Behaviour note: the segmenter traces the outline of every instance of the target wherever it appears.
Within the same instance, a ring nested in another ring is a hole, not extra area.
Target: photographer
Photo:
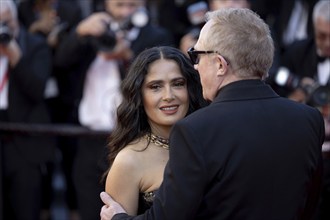
[[[326,129],[326,135],[329,140],[330,134],[330,47],[330,1],[322,0],[315,5],[313,12],[313,17],[314,37],[308,39],[296,41],[288,47],[281,60],[281,68],[269,79],[272,86],[279,95],[287,97],[292,100],[308,104],[318,108],[322,113],[324,117]],[[324,166],[324,172],[325,176],[321,202],[320,215],[318,219],[330,219],[330,214],[329,210],[330,198],[330,143],[328,139],[323,146]]]
[[[50,123],[50,117],[47,110],[44,98],[44,92],[47,80],[51,73],[51,53],[45,41],[44,40],[29,33],[19,23],[16,5],[12,0],[0,1],[0,122],[7,122],[33,124],[39,124]],[[1,178],[0,200],[0,219],[11,219],[15,220],[19,219],[34,220],[40,218],[42,191],[43,186],[42,177],[47,173],[46,164],[52,159],[54,147],[53,139],[49,137],[35,136],[27,134],[20,134],[10,135],[0,131],[0,168]]]
[[[18,5],[18,17],[23,26],[31,33],[40,36],[45,39],[52,52],[52,60],[53,58],[58,46],[66,37],[71,29],[77,25],[82,20],[80,8],[75,1],[59,0],[23,0]],[[75,199],[76,199],[72,185],[72,156],[75,150],[75,146],[71,142],[70,137],[66,137],[56,136],[56,150],[60,153],[61,157],[52,163],[48,165],[50,171],[49,176],[45,176],[45,179],[48,183],[48,187],[45,187],[44,191],[45,191],[43,206],[45,216],[52,214],[49,212],[52,202],[55,198],[52,192],[52,180],[55,173],[55,169],[56,165],[61,166],[64,172],[66,187],[67,187],[65,199],[71,214],[77,207]],[[48,110],[51,116],[51,123],[67,123],[67,110],[65,102],[66,98],[62,94],[63,87],[65,87],[67,75],[61,70],[52,65],[52,73],[47,82],[45,92],[45,97]]]
[[[71,121],[94,130],[111,131],[115,124],[115,111],[121,100],[120,84],[126,70],[132,59],[143,50],[152,46],[167,45],[173,45],[173,37],[165,29],[152,25],[149,21],[148,13],[145,8],[146,0],[127,0],[123,1],[111,0],[105,0],[105,12],[95,12],[80,22],[67,39],[59,46],[55,56],[55,64],[58,68],[65,69],[69,74],[67,84],[68,90],[66,95],[68,102],[71,106]],[[109,166],[101,159],[107,154],[104,152],[108,137],[91,138],[85,137],[78,140],[77,154],[74,160],[74,182],[77,193],[78,207],[82,220],[87,219],[98,219],[102,204],[99,198],[99,193],[105,188],[99,182],[101,176]]]
[[[269,79],[273,86],[281,96],[285,96],[295,101],[302,102],[316,106],[329,104],[329,100],[325,98],[323,102],[315,103],[316,100],[311,100],[311,93],[315,91],[318,87],[324,88],[324,93],[326,93],[326,89],[330,86],[330,41],[330,13],[329,15],[330,2],[324,0],[319,2],[314,8],[313,17],[314,37],[303,40],[298,40],[291,44],[281,58],[281,64],[279,70]]]

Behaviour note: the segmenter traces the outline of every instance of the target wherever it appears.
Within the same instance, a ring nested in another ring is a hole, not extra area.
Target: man
[[[305,39],[309,37],[313,34],[312,15],[314,5],[320,0],[294,0],[290,1],[282,0],[271,0],[267,1],[259,0],[253,0],[252,9],[258,13],[266,22],[267,20],[272,27],[273,34],[276,43],[277,49],[282,51],[280,53],[284,52],[289,44],[299,39]]]
[[[330,6],[330,1],[323,0],[318,2],[315,6],[313,12],[313,20],[314,36],[307,39],[295,41],[288,47],[281,60],[281,66],[286,68],[290,76],[288,75],[287,79],[293,78],[297,78],[297,83],[295,84],[288,81],[282,81],[284,72],[279,71],[271,78],[270,82],[273,87],[280,95],[285,96],[293,100],[314,105],[326,104],[324,103],[319,103],[308,99],[312,98],[305,88],[308,86],[312,86],[316,83],[322,86],[326,86],[330,89],[330,12],[329,14]],[[280,68],[281,71],[284,68]],[[296,80],[292,80],[293,83]]]
[[[117,107],[121,101],[120,83],[127,66],[136,55],[146,48],[161,45],[170,45],[174,43],[169,32],[150,23],[145,9],[146,5],[146,0],[126,0],[122,1],[112,0],[104,0],[105,11],[93,13],[78,24],[69,37],[60,44],[56,52],[55,66],[68,72],[67,79],[66,93],[72,122],[89,128],[96,131],[110,132],[115,124],[115,115]],[[82,220],[97,219],[102,205],[99,194],[104,187],[100,182],[101,177],[108,167],[102,157],[106,154],[107,135],[99,137],[83,137],[78,140],[77,151],[74,160],[73,181],[77,194],[78,208]],[[137,23],[133,22],[136,17],[140,18]],[[134,25],[126,25],[130,23]]]
[[[330,1],[326,0],[322,0],[317,2],[313,10],[313,22],[314,36],[307,39],[296,41],[289,46],[283,55],[280,70],[272,77],[270,82],[275,91],[282,96],[285,96],[293,100],[311,105],[318,108],[323,114],[326,126],[330,128]],[[324,184],[321,202],[320,219],[330,219],[330,211],[328,207],[330,207],[330,142],[329,139],[323,144],[324,168]],[[326,136],[330,138],[330,132],[327,128]],[[282,80],[286,78],[288,80]]]
[[[50,0],[23,0],[18,5],[18,16],[21,23],[29,32],[42,37],[45,39],[53,54],[55,54],[57,48],[66,37],[72,28],[76,26],[82,19],[80,8],[76,1]],[[54,161],[56,164],[51,163],[48,165],[51,172],[44,178],[47,180],[49,187],[45,187],[44,194],[45,198],[43,204],[43,209],[49,209],[53,199],[54,199],[54,193],[50,190],[55,170],[53,167],[59,166],[64,171],[64,175],[66,187],[64,198],[69,210],[75,210],[77,206],[75,191],[72,186],[72,160],[76,146],[72,142],[73,137],[68,137],[56,136],[56,149],[61,155],[60,160]],[[66,94],[67,76],[61,69],[57,69],[56,66],[53,66],[51,75],[47,82],[45,90],[45,99],[51,118],[51,122],[55,124],[62,123],[67,123],[68,114],[66,102],[67,98]]]
[[[16,5],[12,0],[0,1],[0,102],[0,122],[26,123],[25,124],[35,123],[39,124],[50,123],[50,118],[44,98],[44,93],[47,80],[50,76],[51,72],[51,53],[49,48],[44,40],[28,33],[19,23]],[[48,137],[37,136],[28,134],[21,134],[9,135],[0,130],[0,167],[2,175],[1,182],[2,187],[1,191],[0,200],[4,200],[0,204],[0,219],[29,219],[34,220],[40,218],[42,191],[43,186],[42,177],[47,173],[46,164],[51,161],[54,151],[54,141]]]
[[[320,192],[322,172],[321,146],[324,140],[324,124],[321,114],[317,109],[280,97],[263,81],[272,63],[274,48],[268,25],[249,9],[222,9],[207,14],[208,19],[194,48],[190,49],[189,53],[195,67],[200,74],[204,98],[213,101],[210,105],[194,113],[177,123],[173,128],[170,138],[170,158],[166,167],[163,183],[155,197],[152,208],[143,215],[130,218],[121,207],[106,194],[102,193],[101,198],[106,204],[101,211],[101,219],[127,219],[181,219],[253,220],[276,219],[286,220],[297,219],[310,219],[314,214]]]

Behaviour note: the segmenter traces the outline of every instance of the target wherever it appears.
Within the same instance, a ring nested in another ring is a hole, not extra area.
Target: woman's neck
[[[151,127],[151,133],[155,135],[164,139],[169,139],[169,137],[172,126],[165,126],[167,127],[163,126],[165,127]]]

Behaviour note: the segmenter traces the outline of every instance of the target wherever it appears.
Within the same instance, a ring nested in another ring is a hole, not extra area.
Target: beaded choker
[[[169,140],[158,136],[151,133],[150,134],[146,134],[146,136],[144,137],[148,138],[146,139],[152,143],[165,149],[168,150],[170,149],[169,144]]]

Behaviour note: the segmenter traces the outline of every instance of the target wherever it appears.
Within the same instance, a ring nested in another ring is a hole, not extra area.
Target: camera
[[[120,31],[124,32],[125,34],[133,28],[135,27],[139,28],[143,27],[148,23],[149,19],[147,12],[144,8],[139,8],[130,16],[123,22],[120,24],[105,24],[106,26],[106,30],[104,34],[96,38],[95,39],[95,43],[98,49],[103,51],[107,51],[108,52],[113,50],[117,42],[116,38],[117,34],[116,33]],[[130,37],[131,36],[126,35],[125,38],[130,41],[135,40]]]
[[[13,36],[9,28],[5,22],[0,22],[0,44],[1,44],[5,45],[9,43],[13,37]]]
[[[301,78],[294,74],[290,72],[288,68],[284,67],[280,67],[275,76],[275,81],[279,86],[283,86],[288,88],[291,89],[301,88],[306,94],[307,95],[307,99],[306,103],[312,106],[324,106],[330,103],[330,86],[328,85],[323,86],[316,82],[310,83],[302,83],[302,82]]]

